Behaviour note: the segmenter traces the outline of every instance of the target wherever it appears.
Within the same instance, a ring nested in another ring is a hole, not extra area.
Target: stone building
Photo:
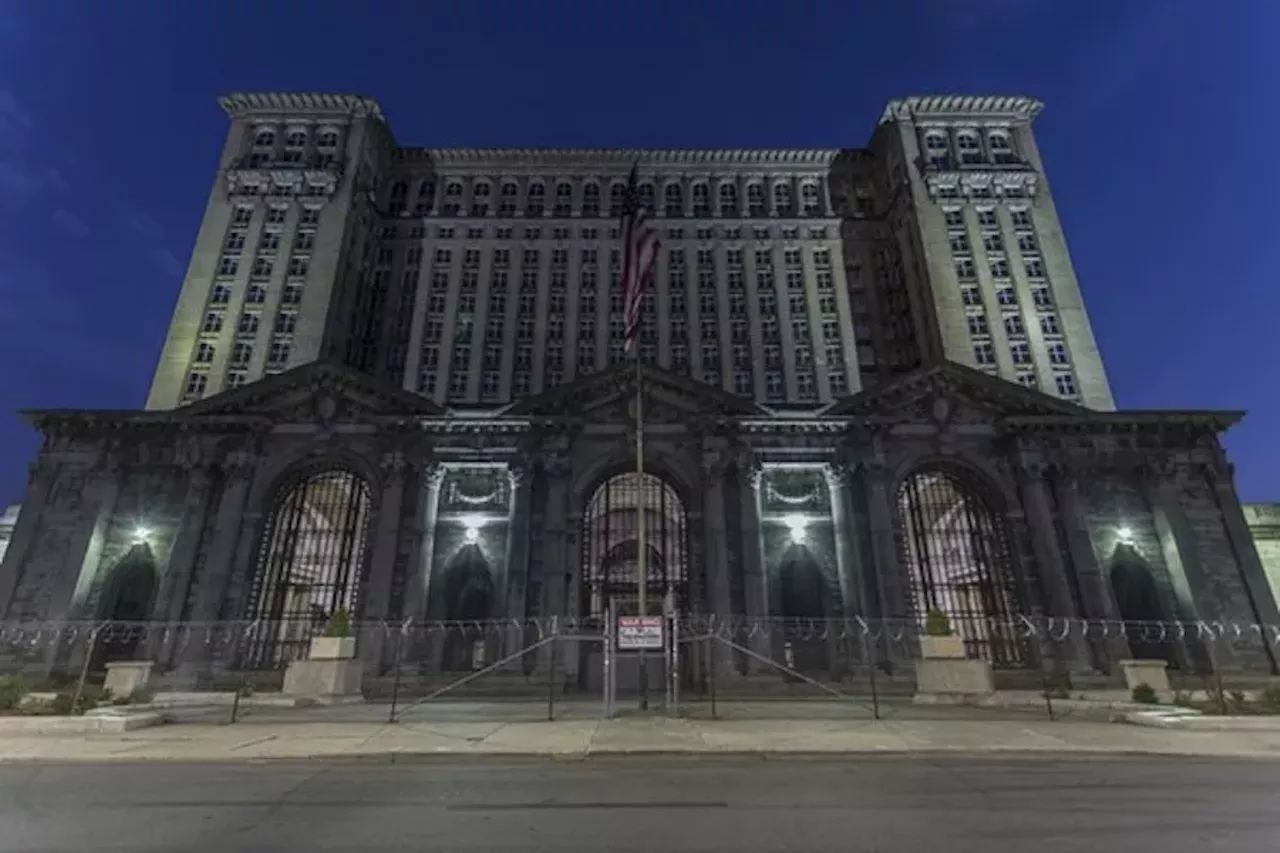
[[[241,95],[224,99],[233,128],[145,410],[27,412],[45,438],[0,573],[0,613],[9,623],[251,624],[253,639],[222,664],[269,670],[300,654],[312,632],[340,607],[367,624],[536,624],[552,616],[597,628],[607,605],[634,609],[642,511],[650,605],[735,626],[887,620],[912,627],[932,608],[948,614],[972,654],[1010,671],[1054,665],[1107,674],[1117,658],[1157,654],[1180,666],[1201,666],[1206,653],[1193,634],[1148,649],[1143,639],[1027,630],[1053,621],[1280,623],[1218,439],[1239,413],[1115,411],[1029,129],[1039,104],[1020,98],[922,98],[891,103],[867,150],[750,152],[446,151],[397,148],[375,102],[338,96]],[[656,282],[641,311],[641,380],[621,352],[611,188],[638,159],[666,237]],[[495,650],[450,644],[406,653],[422,669],[470,669]],[[1271,647],[1245,630],[1219,665],[1274,671]],[[798,636],[793,664],[811,672],[836,670],[839,653]],[[208,647],[149,647],[163,670],[209,661]],[[646,473],[633,471],[636,383],[644,393]],[[384,633],[359,642],[371,672],[390,666]],[[780,656],[769,630],[744,632],[761,656]],[[598,664],[585,649],[569,668],[588,680]]]

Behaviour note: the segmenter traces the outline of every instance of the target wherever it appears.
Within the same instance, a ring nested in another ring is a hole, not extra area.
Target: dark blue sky
[[[31,407],[140,407],[209,190],[225,124],[213,98],[235,89],[335,90],[378,97],[402,143],[435,146],[858,146],[866,142],[884,100],[906,93],[1027,93],[1047,101],[1036,130],[1118,404],[1128,408],[1244,408],[1251,414],[1228,440],[1245,500],[1280,499],[1280,463],[1272,449],[1280,424],[1277,241],[1275,231],[1275,101],[1280,4],[1261,0],[1192,3],[1181,0],[832,0],[681,0],[636,6],[604,0],[569,2],[352,2],[284,0],[0,0],[0,502],[20,499],[37,440],[11,411]]]

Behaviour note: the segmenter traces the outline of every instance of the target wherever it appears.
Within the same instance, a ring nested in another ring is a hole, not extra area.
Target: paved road
[[[0,766],[0,853],[68,851],[362,851],[514,851],[682,853],[686,851],[788,851],[858,853],[1057,851],[1197,853],[1273,850],[1280,830],[1280,762],[1076,758],[1071,760],[883,757],[862,759],[776,760],[730,758],[614,759],[573,762],[471,760],[410,763]]]

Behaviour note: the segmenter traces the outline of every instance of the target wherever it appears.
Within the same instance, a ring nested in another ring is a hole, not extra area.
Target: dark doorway
[[[149,545],[145,543],[135,543],[110,572],[104,583],[97,611],[99,619],[108,623],[103,629],[95,650],[94,669],[99,671],[107,662],[134,660],[146,635],[146,623],[150,620],[157,573],[154,556]]]
[[[493,581],[489,566],[478,545],[472,544],[463,547],[451,562],[447,573],[444,591],[445,599],[446,638],[442,663],[444,670],[466,671],[482,667],[486,661],[486,644],[489,634],[485,623],[491,617],[494,597]]]
[[[1173,643],[1161,640],[1161,624],[1165,618],[1157,587],[1147,562],[1132,545],[1122,544],[1117,546],[1112,558],[1110,577],[1112,590],[1120,617],[1124,623],[1131,654],[1137,659],[1166,660],[1172,666],[1178,665]]]
[[[808,674],[826,671],[828,662],[825,623],[828,599],[830,594],[822,568],[810,550],[802,544],[792,544],[785,553],[779,567],[778,585],[779,603],[784,622],[783,648],[774,652],[781,652],[783,662],[795,670]]]

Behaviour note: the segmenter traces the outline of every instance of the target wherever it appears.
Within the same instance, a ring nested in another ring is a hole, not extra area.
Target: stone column
[[[1023,461],[1017,468],[1017,475],[1025,503],[1024,512],[1030,535],[1034,559],[1041,588],[1046,600],[1042,602],[1045,616],[1061,620],[1075,619],[1080,616],[1071,590],[1068,565],[1064,560],[1058,541],[1057,530],[1045,477],[1048,467],[1040,463]],[[1059,660],[1073,670],[1086,671],[1092,669],[1087,646],[1081,633],[1068,626],[1067,637],[1052,649]],[[1051,633],[1056,636],[1063,633],[1061,627]]]
[[[209,508],[210,492],[213,480],[211,473],[207,468],[194,468],[189,471],[188,487],[179,527],[175,534],[157,596],[153,615],[161,621],[174,622],[180,618],[187,589],[193,580],[192,572]]]
[[[1109,671],[1111,661],[1124,659],[1130,656],[1126,642],[1118,637],[1103,638],[1101,622],[1120,622],[1109,586],[1109,580],[1099,562],[1088,528],[1086,503],[1080,491],[1080,481],[1091,473],[1064,467],[1056,470],[1059,501],[1059,511],[1071,560],[1075,567],[1081,590],[1081,597],[1091,645],[1099,657],[1098,664]]]
[[[380,668],[389,630],[395,630],[399,627],[386,624],[393,580],[393,574],[401,527],[401,521],[406,483],[407,461],[402,453],[393,451],[382,455],[378,463],[382,478],[382,491],[378,501],[374,537],[369,553],[369,565],[364,580],[357,588],[362,592],[357,614],[352,614],[361,624],[357,637],[358,653],[367,670]]]
[[[549,625],[552,615],[562,621],[568,613],[566,587],[572,574],[565,545],[567,530],[567,510],[570,470],[567,460],[557,458],[543,461],[543,469],[547,487],[547,504],[544,511],[542,602],[539,617],[544,625]],[[544,670],[550,667],[551,653],[550,646],[542,646],[539,657],[539,667]],[[560,647],[556,655],[563,663],[569,650]]]
[[[764,565],[764,551],[760,517],[761,468],[753,456],[747,456],[738,462],[741,523],[745,602],[748,625],[749,647],[758,654],[767,656],[769,652],[769,635],[764,623],[769,618],[767,569]],[[754,671],[757,663],[751,662],[748,669]]]
[[[417,521],[417,536],[410,555],[404,594],[403,617],[419,624],[426,620],[430,585],[434,561],[434,547],[438,513],[440,491],[444,477],[444,470],[440,465],[428,464],[423,468],[421,487],[423,491]]]
[[[824,470],[831,508],[833,538],[842,603],[841,612],[844,619],[865,612],[858,584],[862,574],[855,541],[855,535],[852,525],[853,514],[849,492],[849,478],[847,469],[837,465],[828,465]]]
[[[88,490],[89,500],[88,509],[94,519],[92,524],[81,524],[73,537],[69,556],[73,562],[59,575],[56,591],[52,597],[50,618],[54,621],[65,619],[94,619],[96,614],[92,610],[96,577],[110,524],[121,489],[121,482],[125,475],[119,465],[109,464],[97,471]]]
[[[732,610],[726,550],[724,540],[726,533],[726,524],[723,480],[726,470],[723,450],[712,447],[704,447],[701,463],[703,486],[703,523],[704,563],[708,580],[708,596],[712,611],[717,619],[729,620],[732,616]],[[665,589],[658,593],[665,596]]]
[[[20,580],[26,574],[28,553],[41,526],[42,517],[58,474],[58,466],[45,460],[40,460],[30,465],[27,490],[19,517],[3,559],[0,563],[0,618],[8,618]]]
[[[875,562],[876,587],[880,598],[877,619],[904,619],[910,616],[904,589],[905,579],[899,561],[894,525],[894,505],[889,490],[890,473],[882,462],[874,461],[864,465],[863,474],[872,550]]]
[[[508,467],[511,494],[504,578],[503,611],[501,615],[507,618],[523,621],[526,617],[526,600],[529,560],[529,533],[532,479],[525,468],[518,465]]]

